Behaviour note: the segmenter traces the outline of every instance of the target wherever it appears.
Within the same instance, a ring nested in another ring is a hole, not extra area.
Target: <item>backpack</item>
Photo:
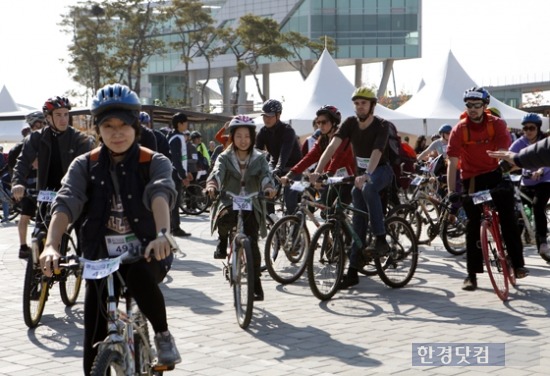
[[[467,145],[476,144],[480,144],[487,143],[493,140],[495,135],[494,121],[492,117],[488,118],[487,130],[489,138],[485,140],[482,140],[474,141],[470,139],[470,130],[468,126],[466,125],[462,127],[462,130],[463,144]],[[463,123],[467,122],[463,119]]]
[[[406,151],[402,147],[401,140],[397,130],[393,123],[388,121],[383,122],[388,126],[389,130],[389,136],[387,145],[386,150],[387,148],[388,158],[391,166],[397,166],[401,164],[407,156]]]

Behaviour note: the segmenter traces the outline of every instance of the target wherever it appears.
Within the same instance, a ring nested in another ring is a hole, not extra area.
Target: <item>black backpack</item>
[[[403,161],[403,155],[406,154],[402,148],[401,140],[398,134],[397,130],[395,126],[392,122],[386,121],[382,121],[389,129],[389,136],[387,145],[386,149],[388,154],[388,159],[391,166],[396,166],[400,165]]]

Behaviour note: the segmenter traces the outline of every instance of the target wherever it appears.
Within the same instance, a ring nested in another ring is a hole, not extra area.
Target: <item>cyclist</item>
[[[37,206],[35,199],[29,196],[23,196],[19,202],[21,211],[18,226],[18,231],[20,244],[19,253],[19,258],[25,259],[30,256],[31,249],[27,244],[27,230],[31,219],[36,213]],[[22,128],[21,132],[23,140],[14,146],[10,151],[8,155],[8,164],[11,172],[14,168],[23,146],[25,138],[33,131],[42,129],[46,120],[43,111],[35,111],[28,114],[25,118],[27,123]],[[27,188],[32,188],[36,186],[37,173],[34,163],[25,184]]]
[[[535,221],[536,241],[538,252],[546,258],[550,257],[550,250],[547,243],[548,223],[545,211],[546,206],[550,198],[550,167],[540,167],[536,169],[528,169],[524,168],[522,172],[523,177],[521,187],[533,200],[533,213]],[[510,146],[509,150],[516,153],[546,137],[541,129],[542,123],[541,117],[535,113],[528,113],[522,118],[523,135]]]
[[[325,105],[320,108],[316,113],[316,122],[317,130],[320,134],[307,153],[286,175],[281,178],[281,184],[286,185],[289,179],[293,179],[299,176],[311,166],[316,164],[334,136],[341,121],[341,114],[335,106]],[[354,158],[349,139],[345,139],[340,145],[323,171],[331,176],[351,176],[354,174],[355,166]],[[340,191],[343,202],[351,203],[351,188],[346,185]],[[323,191],[323,201],[329,204],[333,202],[336,197],[326,198],[327,193]]]
[[[207,177],[206,191],[210,197],[214,197],[217,191],[224,190],[239,195],[243,189],[246,194],[262,191],[270,198],[275,195],[269,167],[264,154],[254,148],[255,134],[255,122],[246,115],[236,115],[228,126],[232,143],[217,159],[211,174]],[[254,211],[244,211],[244,232],[249,237],[254,260],[255,279],[254,286],[254,300],[262,301],[264,297],[260,276],[260,269],[261,257],[258,242],[258,231],[264,238],[266,234],[266,211],[265,204],[261,201],[254,199],[253,203]],[[214,205],[211,211],[212,231],[218,229],[219,241],[213,258],[220,259],[227,257],[227,245],[229,232],[236,226],[238,212],[232,209],[232,203],[230,199],[220,198]]]
[[[332,139],[329,145],[321,157],[314,173],[309,179],[316,179],[319,173],[323,170],[338,148],[346,139],[350,140],[356,163],[355,185],[352,191],[352,201],[355,208],[364,211],[368,211],[371,230],[375,238],[375,243],[365,250],[373,256],[383,255],[390,249],[385,237],[385,230],[383,208],[380,192],[391,184],[394,174],[392,168],[389,164],[387,146],[389,138],[389,122],[373,114],[377,102],[377,98],[372,90],[366,87],[360,87],[355,89],[351,99],[354,105],[356,115],[348,117],[342,124]],[[358,270],[363,264],[362,250],[357,249],[354,243],[351,251],[348,272],[340,283],[340,288],[348,288],[359,283]],[[363,242],[365,242],[369,223],[363,216],[353,214],[353,227]]]
[[[12,179],[12,192],[15,200],[19,201],[23,198],[29,177],[32,176],[33,170],[36,169],[37,179],[35,187],[39,190],[58,190],[61,186],[61,180],[74,158],[91,150],[94,142],[90,137],[69,125],[71,104],[68,98],[57,96],[46,100],[42,108],[46,119],[47,125],[38,131],[34,131],[24,139],[21,152],[14,167]],[[41,213],[37,218],[44,218],[46,213]],[[38,223],[37,227],[42,225]]]
[[[140,114],[140,122],[142,126],[152,131],[155,137],[156,141],[156,149],[152,149],[159,152],[166,156],[167,158],[171,159],[170,154],[170,147],[165,135],[160,131],[153,128],[150,115],[146,112],[142,111]],[[142,143],[142,146],[147,146]]]
[[[173,177],[178,195],[176,202],[180,203],[183,186],[188,186],[193,179],[191,172],[189,161],[193,159],[189,149],[186,137],[184,133],[189,133],[188,128],[188,119],[186,114],[179,112],[174,114],[171,120],[172,130],[168,136],[168,140],[170,147],[170,154],[172,158],[172,163],[174,167]],[[179,211],[179,205],[175,205],[171,213],[171,231],[174,236],[181,236],[186,237],[192,235],[185,231],[180,227],[181,221]]]
[[[438,131],[440,138],[434,141],[423,151],[417,156],[417,160],[426,160],[430,157],[437,157],[438,155],[442,155],[446,156],[446,152],[449,136],[452,129],[452,126],[448,124],[443,124]]]
[[[173,259],[169,242],[163,233],[170,224],[170,206],[175,204],[176,193],[171,175],[173,170],[170,161],[161,154],[139,146],[137,142],[141,131],[139,120],[140,101],[137,95],[126,86],[118,84],[111,84],[99,89],[91,104],[91,114],[102,145],[91,152],[77,158],[71,165],[52,206],[52,217],[45,245],[40,261],[45,275],[50,276],[58,267],[59,254],[57,248],[69,223],[82,216],[84,220],[81,230],[82,253],[85,258],[93,260],[117,256],[121,252],[120,248],[128,248],[146,246],[144,259],[132,264],[121,265],[119,269],[133,298],[152,326],[156,334],[154,338],[160,364],[171,365],[181,362],[181,358],[168,328],[164,297],[158,285],[167,274]],[[88,280],[84,305],[84,373],[89,376],[97,350],[95,345],[107,336],[107,320],[104,315],[107,295],[106,287],[102,280]],[[142,173],[143,168],[147,170],[147,174]]]
[[[287,173],[290,169],[299,162],[302,157],[299,143],[294,130],[289,124],[283,123],[280,119],[282,111],[282,103],[273,99],[269,99],[262,105],[262,117],[264,125],[257,134],[256,141],[256,147],[260,150],[267,150],[269,164],[275,176],[280,177]],[[286,208],[286,214],[292,214],[295,210],[298,203],[298,192],[285,187],[283,194]],[[271,204],[268,211],[272,212]]]
[[[449,161],[447,177],[449,197],[453,201],[457,201],[459,195],[456,191],[456,174],[459,158],[461,162],[462,188],[469,193],[494,188],[498,186],[504,188],[492,194],[493,200],[502,219],[501,230],[517,278],[527,277],[529,271],[524,267],[523,248],[517,223],[510,218],[514,218],[514,196],[512,183],[504,178],[496,160],[491,158],[487,154],[487,150],[495,150],[506,149],[511,145],[511,140],[505,124],[502,120],[490,114],[487,107],[490,102],[490,93],[482,87],[472,87],[464,92],[463,99],[467,110],[460,117],[461,121],[451,130],[447,151]],[[483,273],[482,253],[480,246],[480,230],[481,213],[480,208],[475,206],[471,200],[464,200],[463,207],[468,219],[466,230],[467,268],[468,276],[464,279],[463,290],[472,291],[477,290],[477,273]]]

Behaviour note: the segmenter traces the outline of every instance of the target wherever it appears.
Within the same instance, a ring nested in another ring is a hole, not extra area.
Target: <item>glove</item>
[[[460,201],[461,201],[461,193],[457,192],[453,192],[448,195],[449,202],[450,201],[452,203],[456,203]]]

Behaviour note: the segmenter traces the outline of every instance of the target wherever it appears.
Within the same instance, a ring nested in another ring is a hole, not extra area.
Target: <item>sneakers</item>
[[[380,257],[386,256],[388,253],[390,248],[388,243],[387,243],[385,235],[378,235],[373,246],[372,242],[363,252],[363,255],[365,259]]]
[[[19,258],[22,259],[26,259],[30,257],[31,253],[31,248],[27,245],[21,245],[19,251]]]
[[[464,280],[463,284],[462,289],[466,291],[475,291],[477,288],[477,280],[475,277],[471,277],[469,276]]]
[[[338,285],[338,289],[347,289],[358,284],[359,280],[358,275],[350,275],[348,271],[348,274],[344,275],[342,279],[339,283]]]
[[[175,343],[173,336],[169,333],[167,334],[157,333],[154,338],[155,345],[157,350],[158,363],[164,365],[168,366],[176,364],[181,362],[181,357]]]
[[[547,244],[548,243],[541,243],[539,249],[539,254],[544,258],[550,258],[550,249]]]
[[[517,279],[521,279],[526,277],[529,275],[529,271],[527,268],[523,267],[518,267],[520,268],[516,268],[514,272]]]
[[[227,256],[227,238],[220,238],[218,244],[214,253],[214,259],[225,259]]]
[[[186,237],[191,236],[191,233],[188,233],[186,232],[182,229],[178,227],[171,231],[173,236],[180,237]]]

